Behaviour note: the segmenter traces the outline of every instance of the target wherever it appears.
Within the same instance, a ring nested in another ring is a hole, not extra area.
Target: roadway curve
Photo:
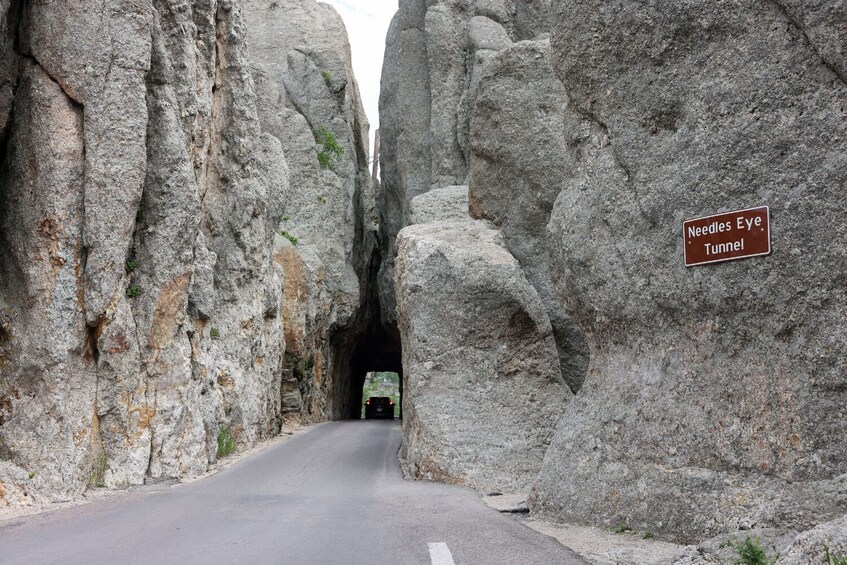
[[[456,564],[550,565],[587,563],[557,542],[527,528],[510,515],[501,514],[484,505],[475,491],[437,483],[404,481],[396,457],[402,432],[398,421],[349,421],[318,425],[287,441],[278,443],[207,478],[187,484],[156,487],[150,491],[109,499],[79,507],[0,522],[0,561],[5,564],[60,563],[146,564],[151,563],[211,563],[360,564],[411,565],[449,564],[451,556]]]

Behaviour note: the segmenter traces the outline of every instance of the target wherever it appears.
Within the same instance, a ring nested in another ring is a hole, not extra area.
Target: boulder
[[[464,484],[486,491],[519,491],[527,488],[536,475],[553,430],[571,395],[560,374],[552,329],[541,300],[503,244],[502,236],[487,222],[466,219],[434,222],[407,227],[399,233],[397,268],[397,300],[403,356],[403,440],[400,457],[410,477]]]
[[[432,222],[442,220],[459,220],[468,218],[468,186],[452,186],[430,191],[414,198],[411,203],[409,225]]]
[[[494,222],[501,230],[506,244],[541,297],[552,323],[563,377],[573,392],[579,391],[585,377],[588,361],[588,350],[584,335],[569,318],[562,304],[555,295],[550,278],[547,224],[556,198],[573,170],[577,155],[569,141],[565,113],[567,98],[563,87],[552,69],[549,40],[520,42],[495,54],[481,72],[476,92],[471,129],[470,165],[471,169],[469,195],[471,216]]]

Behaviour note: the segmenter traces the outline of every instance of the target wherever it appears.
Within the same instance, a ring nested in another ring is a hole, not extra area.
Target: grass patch
[[[216,339],[220,337],[220,333],[218,329],[214,327],[213,326],[210,330],[210,336],[212,339]]]
[[[105,454],[101,453],[96,458],[92,464],[92,466],[88,482],[89,487],[101,488],[105,487],[105,474],[107,466],[107,458]]]
[[[219,430],[217,441],[217,457],[220,458],[227,456],[235,451],[235,443],[232,437],[230,427],[224,427]]]
[[[138,268],[139,264],[136,260],[129,259],[131,260],[127,260],[125,265],[125,269],[127,273],[132,273]]]
[[[136,284],[133,284],[126,289],[126,296],[130,298],[134,298],[139,296],[142,292],[140,286]]]
[[[322,70],[321,72],[322,78],[323,76],[324,81],[328,87],[331,87],[332,80],[332,76],[330,72],[327,70]]]
[[[612,532],[617,534],[632,533],[633,530],[627,525],[625,524],[621,524],[611,529]]]
[[[278,230],[279,235],[287,239],[295,246],[298,244],[298,239],[287,231],[283,229]]]
[[[779,556],[779,554],[769,558],[761,544],[760,540],[747,537],[744,542],[736,545],[735,549],[739,556],[734,563],[736,565],[773,565]]]
[[[847,565],[847,555],[843,554],[839,555],[835,555],[830,552],[830,548],[824,544],[825,558],[825,565]]]
[[[642,538],[646,540],[653,539],[654,537],[653,533],[648,531],[643,533]]]
[[[344,149],[338,142],[335,136],[330,130],[322,126],[314,130],[315,139],[318,146],[318,159],[320,167],[335,172],[338,161],[344,153]]]

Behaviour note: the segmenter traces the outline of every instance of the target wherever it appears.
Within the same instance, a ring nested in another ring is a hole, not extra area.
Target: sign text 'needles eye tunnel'
[[[766,205],[759,207],[735,211],[684,221],[683,227],[685,267],[687,267],[771,254],[770,242],[769,209]]]

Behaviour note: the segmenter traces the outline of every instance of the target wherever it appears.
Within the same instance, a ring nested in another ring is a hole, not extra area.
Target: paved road
[[[403,481],[396,457],[400,441],[400,422],[352,421],[319,425],[285,442],[274,445],[203,480],[20,519],[0,522],[0,564],[80,563],[103,564],[224,563],[439,565],[479,565],[582,564],[586,562],[553,540],[524,527],[515,517],[498,513],[484,505],[477,494],[467,489],[439,484]]]

